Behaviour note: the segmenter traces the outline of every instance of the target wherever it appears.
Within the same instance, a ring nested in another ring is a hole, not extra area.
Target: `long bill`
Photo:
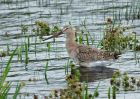
[[[61,32],[56,33],[53,35],[47,38],[44,38],[43,41],[53,38],[57,37],[62,34],[63,34],[63,31],[59,31]]]

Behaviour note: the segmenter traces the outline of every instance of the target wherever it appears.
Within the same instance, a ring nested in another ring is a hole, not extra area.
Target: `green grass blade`
[[[99,82],[95,90],[94,91],[94,95],[93,93],[92,99],[94,99],[94,98],[99,96],[98,87],[99,89],[100,82]]]
[[[10,59],[9,60],[3,73],[1,78],[0,79],[0,88],[2,88],[4,82],[7,76],[10,69],[11,65],[10,65],[13,57],[17,49],[18,48],[16,48],[11,55]]]
[[[25,63],[27,66],[28,62],[28,45],[29,44],[25,43]]]
[[[108,99],[111,99],[110,91],[111,91],[109,86],[108,93]]]
[[[11,83],[8,83],[5,87],[4,85],[0,91],[1,95],[0,93],[0,99],[7,99],[8,93],[11,87]]]
[[[21,88],[21,84],[19,84],[16,86],[16,90],[14,94],[13,99],[17,99],[17,97],[19,93]]]
[[[45,79],[47,83],[48,85],[49,83],[47,76],[48,66],[48,60],[45,67]]]

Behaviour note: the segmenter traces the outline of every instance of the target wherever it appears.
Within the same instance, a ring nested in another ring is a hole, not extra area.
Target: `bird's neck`
[[[69,38],[67,39],[66,40],[66,44],[76,44],[75,38]]]
[[[69,44],[67,45],[71,44],[70,45],[76,44],[75,37],[74,33],[70,35],[67,35],[66,38],[66,45]]]
[[[67,38],[66,39],[66,48],[69,54],[75,50],[77,45],[76,40],[75,42],[75,37],[69,37]]]

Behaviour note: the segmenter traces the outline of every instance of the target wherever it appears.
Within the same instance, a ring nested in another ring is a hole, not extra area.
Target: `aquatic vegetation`
[[[24,46],[25,48],[25,63],[27,67],[28,61],[29,63],[28,52],[28,44],[26,42]],[[24,68],[28,69],[26,67]]]
[[[69,58],[64,66],[65,71],[65,75],[68,75],[69,71],[69,65],[71,61],[70,60]]]
[[[114,52],[116,52],[121,53],[122,51],[123,50],[131,46],[128,45],[132,42],[134,42],[135,38],[134,40],[134,36],[130,35],[128,36],[124,35],[124,32],[128,29],[126,28],[121,25],[116,25],[113,21],[112,19],[108,18],[106,24],[106,26],[104,32],[104,37],[101,41],[102,50],[103,49],[107,51]]]
[[[8,53],[4,51],[0,51],[0,57],[5,57],[7,54]]]
[[[23,52],[22,54],[23,46],[19,47],[17,50],[18,55],[18,59],[22,64],[23,59],[22,56]]]
[[[137,45],[135,49],[135,51],[140,51],[140,45]]]
[[[58,25],[54,25],[51,29],[51,34],[53,34],[62,30],[60,28]]]
[[[21,32],[22,34],[26,34],[28,31],[28,26],[27,25],[23,25],[22,23],[21,28]]]
[[[43,21],[36,21],[35,24],[35,28],[31,30],[33,31],[33,32],[39,36],[40,36],[41,39],[44,35],[45,36],[50,35],[55,33],[59,31],[60,31],[60,30],[59,26],[55,25],[51,28],[51,26],[49,26],[49,24],[47,22]]]
[[[45,79],[47,83],[48,85],[49,83],[47,76],[48,66],[48,61],[46,62],[45,71]]]
[[[127,91],[132,91],[137,89],[135,88],[138,88],[140,84],[139,80],[140,82],[140,79],[133,77],[128,76],[128,73],[126,72],[123,74],[121,74],[119,70],[115,72],[112,77],[110,81],[110,84],[115,87],[116,87],[116,90],[124,89],[122,90]]]
[[[45,35],[50,35],[50,28],[48,23],[43,21],[36,21],[35,23],[36,27],[37,28],[33,29],[33,33],[34,32],[41,37]]]
[[[54,90],[49,96],[48,95],[49,99],[56,99],[54,98],[63,99],[95,99],[93,98],[98,97],[99,93],[98,92],[99,83],[98,85],[95,89],[94,93],[93,94],[93,95],[89,93],[88,87],[88,83],[82,83],[79,81],[80,75],[80,74],[79,70],[76,69],[74,64],[71,63],[70,65],[71,67],[71,74],[66,75],[67,87],[68,88],[64,89]]]
[[[11,86],[11,82],[6,82],[6,77],[7,77],[11,67],[11,62],[13,57],[17,50],[17,48],[16,48],[11,55],[11,56],[8,62],[7,63],[6,68],[4,70],[0,79],[0,98],[3,99],[7,99],[9,90],[10,90]],[[16,99],[19,92],[22,86],[23,85],[19,83],[16,87],[15,94],[14,92],[13,99]]]
[[[78,31],[81,33],[78,35],[76,35],[76,41],[80,44],[84,44],[85,43],[87,45],[91,45],[92,43],[92,46],[94,42],[94,38],[90,33],[87,27],[86,22],[87,24],[86,17],[85,20],[82,22],[81,23],[82,28],[80,31],[78,27],[74,27],[76,28],[76,33]]]
[[[47,46],[48,57],[50,60],[50,55],[51,47],[51,43],[49,41],[46,46]]]
[[[87,22],[86,17],[83,23],[82,21],[82,24],[83,28],[81,32],[84,33],[85,31],[86,35],[85,33],[86,37],[86,39],[85,40],[87,45],[90,45],[90,41],[93,46],[94,42],[94,38],[90,33],[88,29],[86,24]]]
[[[17,97],[19,93],[22,86],[21,82],[20,84],[17,84],[15,92],[13,96],[13,99],[17,99]]]

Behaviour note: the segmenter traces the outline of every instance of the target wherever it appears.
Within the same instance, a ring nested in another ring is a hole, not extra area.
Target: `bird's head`
[[[53,33],[55,34],[50,37],[43,39],[46,40],[57,37],[62,34],[66,34],[66,38],[74,37],[72,38],[74,38],[76,31],[76,29],[71,26],[64,26],[61,30],[61,31],[57,33]]]

